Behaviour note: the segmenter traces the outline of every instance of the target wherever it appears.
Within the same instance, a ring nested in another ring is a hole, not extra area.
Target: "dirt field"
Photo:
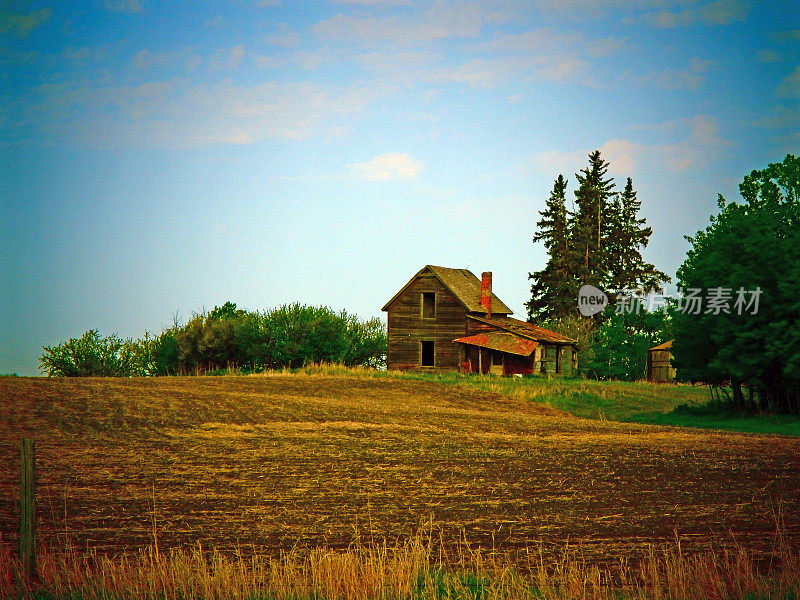
[[[275,375],[246,377],[135,379],[54,379],[0,378],[0,543],[16,543],[18,522],[18,441],[23,436],[35,437],[38,449],[40,538],[47,545],[61,545],[68,539],[75,547],[114,552],[157,543],[161,549],[200,543],[204,546],[270,553],[300,545],[346,546],[356,539],[394,541],[429,525],[448,543],[461,539],[503,552],[559,553],[565,544],[580,546],[591,561],[636,553],[648,544],[681,540],[684,549],[743,545],[765,557],[774,545],[777,519],[791,544],[800,545],[800,439],[673,429],[584,420],[506,397],[415,381],[339,376]]]

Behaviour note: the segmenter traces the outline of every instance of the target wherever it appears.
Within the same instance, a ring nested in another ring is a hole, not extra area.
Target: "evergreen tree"
[[[589,154],[589,165],[576,174],[579,186],[575,193],[575,209],[571,213],[566,206],[566,180],[560,175],[556,180],[545,210],[540,213],[541,217],[533,242],[542,242],[548,252],[548,262],[543,270],[528,274],[531,281],[531,299],[526,304],[529,321],[559,319],[576,314],[578,289],[587,283],[605,290],[611,303],[615,302],[621,289],[641,289],[645,292],[652,291],[671,278],[643,259],[641,252],[646,246],[653,231],[639,215],[641,203],[629,177],[622,193],[614,193],[614,179],[607,176],[609,165],[597,150]]]
[[[660,288],[660,284],[671,280],[668,276],[643,259],[641,250],[646,247],[652,234],[652,228],[646,225],[646,220],[638,215],[641,203],[629,177],[622,193],[615,195],[609,206],[608,217],[609,225],[605,252],[608,268],[605,286],[610,296],[615,297],[623,289],[641,289],[646,293]]]
[[[526,304],[529,320],[536,320],[558,318],[574,314],[577,295],[577,289],[569,240],[569,214],[566,207],[566,193],[567,183],[563,176],[559,175],[555,182],[544,211],[540,211],[541,218],[537,225],[537,231],[533,238],[533,243],[542,242],[549,255],[549,259],[544,269],[534,273],[529,273],[529,279],[533,280],[531,287],[531,299]]]
[[[600,151],[596,150],[589,155],[589,166],[576,175],[579,186],[575,193],[576,210],[571,225],[573,259],[576,269],[574,275],[579,283],[600,286],[605,282],[608,265],[606,250],[609,229],[612,224],[608,217],[610,201],[615,185],[612,178],[605,178],[610,164],[601,158]]]

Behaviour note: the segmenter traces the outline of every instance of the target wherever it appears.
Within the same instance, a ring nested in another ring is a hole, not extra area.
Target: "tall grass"
[[[772,562],[760,568],[746,549],[719,553],[684,554],[678,542],[669,548],[652,549],[638,560],[621,559],[609,566],[588,565],[577,552],[565,551],[560,559],[546,564],[538,553],[530,551],[526,564],[513,564],[495,555],[463,546],[447,554],[423,534],[390,547],[385,544],[355,545],[341,552],[323,548],[285,553],[276,559],[239,552],[230,555],[204,550],[201,546],[159,554],[153,547],[139,553],[108,557],[90,553],[85,556],[73,551],[40,552],[38,580],[24,583],[16,560],[8,546],[0,548],[0,597],[12,599],[115,599],[210,600],[221,599],[320,600],[493,600],[574,599],[785,599],[800,598],[800,554],[785,545],[779,547]]]

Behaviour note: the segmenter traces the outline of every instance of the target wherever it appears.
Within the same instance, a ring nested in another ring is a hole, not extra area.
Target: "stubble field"
[[[16,544],[18,521],[18,445],[20,437],[36,438],[39,476],[39,533],[43,545],[116,553],[158,543],[160,549],[193,546],[269,554],[300,547],[345,547],[355,541],[400,541],[424,529],[447,545],[462,542],[513,557],[531,553],[557,556],[567,544],[592,562],[603,563],[639,553],[650,545],[680,540],[683,550],[740,547],[766,559],[776,545],[776,525],[790,546],[800,546],[800,439],[678,429],[579,419],[527,401],[423,381],[346,376],[276,374],[248,377],[134,379],[74,379],[0,378],[0,543]]]

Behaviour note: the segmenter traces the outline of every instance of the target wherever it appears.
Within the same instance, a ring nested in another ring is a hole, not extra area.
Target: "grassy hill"
[[[263,554],[305,546],[345,547],[354,541],[406,539],[420,529],[433,531],[446,545],[460,541],[514,556],[527,556],[532,549],[546,556],[557,556],[568,542],[591,560],[604,563],[680,536],[685,549],[744,546],[766,557],[775,545],[776,522],[783,521],[782,534],[796,544],[800,539],[799,439],[680,429],[579,418],[525,398],[417,379],[300,373],[244,377],[131,379],[64,379],[0,378],[0,543],[14,543],[17,524],[17,442],[22,436],[36,437],[38,447],[40,533],[44,545],[118,551],[158,543],[161,548],[196,545],[223,549],[248,548]]]
[[[451,373],[434,375],[411,373],[402,374],[386,373],[379,376],[419,379],[468,388],[494,392],[558,409],[573,415],[592,419],[747,432],[800,436],[800,420],[795,416],[737,414],[707,405],[712,398],[708,387],[682,384],[660,384],[645,382],[604,381],[562,378],[546,379],[538,377],[530,378],[484,377]]]

